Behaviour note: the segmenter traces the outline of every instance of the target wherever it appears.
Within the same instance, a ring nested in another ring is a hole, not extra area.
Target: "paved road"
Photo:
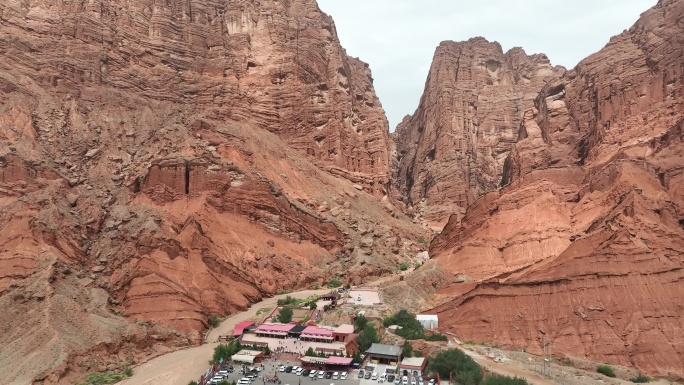
[[[253,304],[247,311],[239,313],[228,318],[209,333],[206,340],[211,342],[200,346],[169,353],[156,358],[134,368],[134,375],[120,383],[124,385],[186,385],[192,380],[197,380],[209,367],[208,362],[212,357],[214,348],[219,335],[231,334],[235,325],[241,321],[257,319],[266,316],[262,313],[258,318],[255,313],[260,309],[268,307],[275,308],[278,299],[283,298],[289,295],[295,298],[306,298],[315,294],[323,294],[329,292],[329,288],[321,290],[310,290],[281,295],[266,299],[258,303]]]

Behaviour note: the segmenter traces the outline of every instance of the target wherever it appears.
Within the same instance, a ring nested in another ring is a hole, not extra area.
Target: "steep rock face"
[[[15,2],[0,5],[0,18],[7,27],[3,29],[3,61],[17,71],[28,74],[40,85],[52,88],[64,97],[97,99],[99,86],[106,85],[158,102],[179,101],[179,108],[189,112],[200,112],[214,119],[248,122],[256,127],[274,132],[290,145],[377,195],[386,195],[389,181],[388,128],[382,107],[374,92],[370,70],[366,64],[348,56],[340,46],[332,19],[319,10],[315,1],[170,1],[135,2],[108,0],[56,4]]]
[[[339,46],[331,19],[320,12],[313,1],[115,1],[93,2],[11,2],[0,5],[0,245],[0,303],[10,311],[0,313],[0,345],[12,347],[0,352],[0,376],[10,383],[74,384],[89,371],[118,370],[122,361],[137,362],[172,349],[198,343],[210,315],[231,314],[281,290],[320,286],[333,277],[358,283],[395,271],[400,261],[422,249],[410,240],[426,237],[426,233],[377,196],[387,194],[387,128],[365,64],[347,57]],[[30,323],[19,322],[30,313]]]
[[[505,346],[541,353],[545,339],[552,342],[554,354],[587,357],[596,361],[632,366],[659,375],[684,378],[684,338],[681,315],[684,295],[684,207],[682,197],[684,86],[682,51],[684,47],[684,1],[663,1],[644,14],[632,28],[613,38],[605,48],[586,59],[556,83],[550,84],[542,91],[520,125],[520,138],[506,163],[505,188],[485,195],[472,205],[462,220],[453,215],[443,232],[431,246],[430,254],[460,282],[440,292],[450,300],[434,309],[447,321],[439,325],[469,340],[482,340]]]
[[[520,48],[514,48],[504,54],[498,43],[491,43],[482,38],[475,38],[465,42],[442,42],[436,50],[420,105],[413,115],[404,119],[393,135],[398,161],[395,167],[393,183],[400,194],[399,198],[429,223],[439,227],[443,226],[450,214],[455,213],[462,216],[466,207],[482,194],[497,188],[501,181],[505,159],[518,138],[518,128],[525,110],[531,107],[540,90],[548,81],[558,78],[563,72],[563,68],[553,68],[545,54],[528,55]]]

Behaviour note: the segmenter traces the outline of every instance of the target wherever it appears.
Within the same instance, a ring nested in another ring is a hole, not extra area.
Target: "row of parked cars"
[[[314,378],[323,379],[332,379],[336,380],[339,379],[344,380],[348,377],[346,372],[335,372],[329,371],[327,372],[323,371],[311,370],[296,366],[286,366],[282,365],[278,368],[280,372],[293,373],[299,376]]]
[[[379,375],[378,373],[367,371],[360,369],[358,373],[358,379],[365,379],[376,380],[380,383],[388,382],[397,385],[426,385],[422,377],[414,376],[410,377],[384,373]],[[427,385],[435,385],[435,379],[430,379]]]
[[[234,370],[233,366],[224,366],[216,373],[208,383],[210,385],[214,385],[228,378],[229,374],[233,372]],[[247,384],[239,384],[242,385],[249,385]]]

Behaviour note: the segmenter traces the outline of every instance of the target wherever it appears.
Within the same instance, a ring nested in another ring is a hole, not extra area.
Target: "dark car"
[[[302,371],[301,376],[304,377],[308,376],[310,374],[311,370],[307,369],[306,369]]]
[[[394,382],[395,378],[395,376],[390,374],[387,378],[387,382],[391,382],[390,383]]]
[[[325,375],[325,379],[330,379],[332,377],[333,373],[334,372],[326,372]]]
[[[360,379],[364,377],[364,371],[362,370],[360,370],[358,374],[358,378],[360,378]]]
[[[370,379],[372,374],[369,370],[368,372],[365,373],[365,377],[363,378],[367,379]]]
[[[285,370],[286,373],[291,373],[293,368],[293,366],[287,366]]]

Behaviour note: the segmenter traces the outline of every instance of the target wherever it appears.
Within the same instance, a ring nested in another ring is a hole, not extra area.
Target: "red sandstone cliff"
[[[393,183],[401,200],[428,223],[441,228],[452,213],[462,216],[466,207],[485,192],[495,190],[500,184],[506,158],[518,137],[518,127],[524,111],[532,106],[534,99],[547,81],[557,78],[565,71],[561,68],[553,68],[545,55],[537,54],[529,56],[520,48],[514,48],[504,54],[498,42],[491,43],[480,37],[464,42],[442,42],[437,48],[419,107],[413,115],[404,119],[393,135],[396,146],[396,161]]]
[[[425,233],[377,197],[388,194],[387,124],[366,64],[346,56],[339,44],[331,18],[319,11],[314,0],[280,1],[107,1],[90,2],[12,2],[0,4],[0,304],[5,311],[0,316],[0,377],[10,382],[75,383],[83,372],[113,370],[124,360],[138,361],[171,348],[197,343],[210,314],[229,314],[246,308],[250,303],[281,290],[323,285],[331,276],[358,283],[394,271],[402,258],[419,250],[411,240],[425,237]]]
[[[683,190],[684,138],[684,1],[662,0],[627,31],[613,38],[605,48],[586,59],[560,79],[546,86],[520,124],[519,140],[506,162],[503,189],[486,194],[471,206],[462,219],[455,214],[431,247],[430,254],[456,277],[457,282],[440,293],[451,299],[433,310],[441,315],[440,326],[468,340],[480,340],[511,348],[523,348],[541,354],[544,337],[552,341],[554,355],[584,356],[596,361],[632,366],[657,375],[684,377],[684,337],[682,319],[684,299],[684,200]]]

